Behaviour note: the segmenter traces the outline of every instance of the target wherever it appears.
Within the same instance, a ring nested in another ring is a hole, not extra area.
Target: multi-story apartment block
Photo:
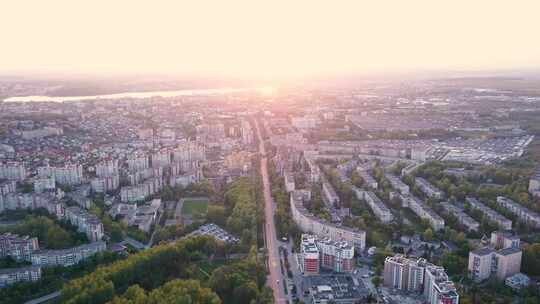
[[[286,172],[284,175],[284,180],[286,191],[289,193],[295,190],[295,183],[294,174],[290,172]]]
[[[242,143],[245,145],[249,145],[253,143],[254,141],[254,133],[249,122],[245,121],[242,121],[241,124],[240,131],[242,139]]]
[[[483,281],[493,276],[502,281],[508,277],[520,272],[522,252],[519,246],[519,238],[507,232],[493,232],[491,236],[491,243],[489,247],[480,248],[469,253],[468,270],[470,278],[477,282]]]
[[[463,209],[448,202],[440,202],[440,204],[445,211],[446,212],[453,215],[457,220],[460,224],[467,228],[468,231],[478,231],[480,224],[475,220],[464,212]]]
[[[120,179],[119,175],[110,175],[112,176],[108,176],[93,178],[90,183],[92,190],[96,193],[104,193],[116,190],[119,188],[120,184]]]
[[[408,196],[404,196],[403,198],[408,206],[417,216],[421,218],[429,221],[433,229],[437,231],[443,229],[445,225],[445,221],[428,206],[422,201],[414,196],[410,195]]]
[[[466,200],[472,209],[478,210],[486,217],[491,221],[497,224],[500,228],[504,230],[508,230],[512,229],[512,221],[506,218],[477,200],[476,198],[471,197],[467,197]]]
[[[322,177],[322,198],[325,203],[330,209],[334,208],[340,204],[340,199],[333,187],[326,179],[326,178]]]
[[[179,144],[175,150],[173,150],[173,162],[187,162],[202,161],[206,160],[206,151],[204,145],[197,142],[192,141],[189,141]]]
[[[94,215],[87,212],[87,211],[75,206],[66,208],[65,215],[68,221],[73,225],[78,227],[78,231],[85,233],[91,242],[96,242],[101,240],[104,233],[103,226],[100,220]]]
[[[24,139],[28,140],[32,139],[41,138],[49,136],[53,136],[62,135],[63,133],[63,128],[47,127],[41,128],[43,129],[27,130],[21,131],[20,136]]]
[[[34,237],[24,236],[21,237],[15,234],[7,233],[0,235],[0,257],[4,257],[8,256],[19,262],[24,261],[30,261],[33,252],[39,250],[39,246],[38,239]]]
[[[387,174],[386,177],[394,189],[398,190],[402,195],[408,195],[410,192],[409,186],[404,183],[397,177],[393,175],[389,174]]]
[[[314,158],[310,157],[304,157],[306,163],[309,169],[310,174],[309,177],[309,181],[312,182],[317,182],[320,180],[321,176],[320,168],[319,167]]]
[[[368,188],[376,189],[378,188],[378,184],[376,180],[365,170],[360,167],[359,166],[356,170],[356,171],[363,181],[365,186],[370,187]]]
[[[0,183],[0,196],[5,196],[11,193],[15,193],[16,191],[16,181],[6,181]]]
[[[373,192],[369,191],[365,191],[361,190],[354,186],[353,185],[352,189],[357,199],[366,201],[366,202],[373,212],[381,222],[385,223],[389,223],[393,220],[393,216],[390,210]]]
[[[459,304],[459,298],[454,285],[449,279],[444,268],[434,265],[421,258],[417,259],[407,258],[400,254],[386,258],[384,267],[383,280],[383,285],[389,288],[402,290],[408,292],[422,293],[425,298],[427,303],[434,304],[446,303],[455,304]]]
[[[354,255],[354,247],[346,241],[334,241],[328,237],[316,239],[316,244],[319,250],[320,256],[321,267],[327,269],[331,270],[335,272],[353,272],[355,264]]]
[[[300,247],[301,251],[298,255],[298,263],[300,267],[301,271],[303,275],[307,275],[318,274],[320,269],[319,250],[316,244],[316,237],[312,235],[303,234],[301,239],[301,243]]]
[[[149,167],[149,160],[148,156],[144,155],[140,156],[132,156],[128,157],[127,162],[129,171],[132,172],[148,169]]]
[[[162,151],[156,152],[151,155],[151,159],[152,167],[154,168],[161,167],[165,167],[170,165],[172,160],[170,151],[164,150],[166,151]]]
[[[540,196],[540,167],[538,167],[531,177],[530,176],[528,190],[531,195],[536,196]]]
[[[47,166],[38,168],[38,177],[42,178],[54,176],[56,182],[60,184],[67,185],[77,185],[81,184],[84,180],[83,173],[83,169],[82,165],[76,164],[67,164],[62,167],[53,167]]]
[[[102,241],[99,241],[72,248],[59,250],[43,250],[35,252],[32,256],[32,264],[46,267],[63,266],[65,267],[74,265],[102,251],[106,250],[106,243]]]
[[[33,282],[37,281],[41,279],[41,267],[37,266],[26,266],[28,267],[12,268],[0,269],[0,288],[6,287],[6,286],[21,282]]]
[[[439,189],[433,185],[423,178],[419,177],[417,177],[416,179],[415,177],[415,182],[419,189],[428,197],[437,199],[441,199],[444,197],[444,193]]]
[[[518,217],[520,221],[535,228],[540,228],[540,214],[537,213],[519,204],[508,198],[502,196],[498,196],[496,200],[498,204],[506,209]]]
[[[339,241],[343,240],[353,244],[356,249],[363,250],[365,247],[366,232],[364,231],[336,225],[328,222],[313,215],[304,207],[303,202],[311,199],[311,192],[304,190],[296,190],[291,193],[290,199],[292,218],[302,231],[314,234],[321,238],[328,237],[334,240]]]
[[[449,280],[448,276],[445,271],[443,267],[432,265],[428,265],[425,272],[424,293],[427,303],[432,304],[459,304],[459,296],[457,292],[453,282]]]
[[[116,176],[120,173],[119,172],[118,160],[114,159],[110,159],[101,162],[97,164],[95,168],[95,172],[97,177],[107,177]]]
[[[53,175],[49,177],[43,177],[34,179],[34,192],[39,193],[41,193],[47,191],[55,190],[56,186],[56,181]]]
[[[24,164],[20,162],[8,162],[6,163],[0,163],[0,179],[4,179],[18,181],[22,181],[26,178],[27,174],[26,169]]]

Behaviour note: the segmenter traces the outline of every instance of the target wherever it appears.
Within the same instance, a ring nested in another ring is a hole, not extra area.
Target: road
[[[268,176],[268,162],[265,150],[264,141],[261,135],[259,125],[257,120],[255,120],[255,124],[259,141],[259,150],[261,157],[260,171],[261,173],[263,185],[263,192],[265,205],[264,209],[265,213],[265,233],[266,245],[268,253],[268,262],[269,274],[267,280],[267,284],[273,291],[274,299],[274,303],[288,303],[288,297],[284,294],[283,279],[280,268],[280,260],[277,237],[274,221],[273,201],[271,197],[271,189]]]

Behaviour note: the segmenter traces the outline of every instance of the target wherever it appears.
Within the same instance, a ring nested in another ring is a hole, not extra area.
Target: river
[[[134,98],[138,99],[154,97],[169,97],[182,96],[205,95],[215,95],[253,91],[261,91],[265,88],[222,88],[220,89],[210,89],[188,90],[164,91],[133,92],[85,96],[15,96],[4,99],[4,102],[57,102],[91,100],[104,100],[119,99]]]

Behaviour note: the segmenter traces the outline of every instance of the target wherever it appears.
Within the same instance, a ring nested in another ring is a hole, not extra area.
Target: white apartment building
[[[468,215],[460,208],[448,202],[440,202],[440,204],[445,211],[446,212],[453,215],[457,220],[460,224],[467,228],[468,231],[478,231],[480,225],[478,222]]]
[[[5,163],[0,163],[0,179],[5,179],[9,180],[22,181],[26,178],[27,174],[26,169],[23,163],[19,162],[7,162]]]
[[[127,162],[129,171],[132,172],[148,169],[149,167],[149,160],[148,156],[144,155],[140,155],[142,156],[132,156],[128,157]]]
[[[68,221],[73,225],[78,227],[78,231],[86,234],[88,238],[91,242],[95,242],[99,241],[103,238],[104,232],[103,226],[101,222],[95,215],[91,214],[84,210],[79,207],[73,206],[65,209],[65,215]]]
[[[478,210],[486,217],[491,221],[497,224],[501,229],[506,230],[512,230],[512,221],[506,218],[477,200],[476,198],[471,197],[467,197],[466,200],[472,209]]]
[[[433,229],[437,231],[443,229],[445,225],[445,221],[428,206],[422,201],[414,196],[410,195],[408,196],[404,196],[403,198],[408,206],[416,215],[422,219],[428,220]]]
[[[119,188],[120,184],[120,179],[119,175],[110,175],[112,176],[108,176],[93,178],[90,183],[91,183],[91,187],[93,192],[98,193],[105,193],[111,191],[117,190]]]
[[[419,189],[428,197],[437,199],[441,199],[444,197],[444,193],[439,189],[433,185],[423,178],[419,177],[415,177],[415,182]]]
[[[493,232],[491,235],[491,242],[489,247],[480,248],[469,253],[468,267],[469,277],[475,281],[480,282],[494,276],[499,280],[504,280],[508,277],[520,272],[522,252],[519,246],[519,237],[513,235],[507,232]]]
[[[390,210],[373,192],[369,191],[365,191],[361,190],[354,186],[353,185],[352,189],[357,199],[366,201],[366,202],[373,212],[381,222],[385,223],[389,223],[393,220],[393,216]]]
[[[32,264],[34,265],[48,267],[61,266],[65,267],[75,265],[84,260],[98,253],[106,250],[106,242],[101,241],[91,243],[67,249],[55,250],[42,250],[35,252],[32,256]]]
[[[434,265],[421,258],[416,259],[408,258],[402,255],[398,254],[397,255],[386,258],[384,266],[383,279],[383,285],[388,288],[401,290],[407,292],[422,293],[427,303],[434,304],[459,304],[459,296],[453,283],[449,279],[443,267]]]
[[[41,279],[41,268],[38,266],[28,266],[26,267],[14,268],[10,268],[0,269],[0,288],[6,287],[6,286],[21,282],[33,282],[37,281]]]
[[[101,162],[97,164],[95,168],[95,172],[97,177],[107,177],[116,176],[120,173],[119,172],[118,160],[114,159],[109,159],[111,160],[106,160]]]
[[[498,204],[517,216],[521,221],[535,228],[540,228],[540,214],[537,213],[519,204],[508,198],[502,196],[498,196],[496,200]]]
[[[374,189],[376,189],[378,188],[378,184],[376,180],[365,170],[364,170],[360,167],[359,166],[356,170],[358,174],[362,179],[364,183],[367,187]]]
[[[83,169],[82,165],[76,164],[67,164],[62,167],[53,167],[47,166],[38,168],[38,177],[42,178],[45,177],[49,177],[53,176],[56,182],[63,185],[76,185],[81,184],[84,180],[83,173]]]
[[[304,190],[296,190],[290,193],[290,199],[292,218],[302,231],[315,234],[319,237],[328,237],[334,240],[339,241],[343,240],[353,244],[356,249],[361,250],[365,249],[365,244],[366,232],[364,231],[341,226],[337,226],[322,219],[316,217],[310,213],[303,205],[304,200],[311,200],[311,192]]]
[[[56,187],[56,181],[53,175],[49,177],[43,177],[34,179],[34,192],[39,193],[41,193],[47,191],[54,190]]]
[[[387,174],[386,177],[389,181],[392,187],[393,188],[397,190],[403,195],[407,195],[410,193],[410,189],[409,186],[404,183],[397,177],[391,174]]]

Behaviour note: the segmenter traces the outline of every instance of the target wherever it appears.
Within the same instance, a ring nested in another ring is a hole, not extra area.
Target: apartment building
[[[356,171],[363,181],[365,186],[373,189],[377,189],[378,188],[378,184],[377,182],[367,171],[360,167],[357,167]]]
[[[498,196],[496,200],[498,205],[503,207],[515,215],[519,218],[519,220],[532,227],[536,228],[540,228],[540,214],[529,209],[523,206],[508,198],[502,196]]]
[[[426,267],[425,275],[424,292],[424,296],[428,304],[459,304],[459,296],[453,282],[449,280],[448,276],[445,271],[443,267],[432,265]]]
[[[393,216],[390,210],[373,192],[369,191],[365,191],[361,190],[354,186],[353,185],[352,189],[357,199],[365,201],[380,221],[384,223],[388,223],[393,220]]]
[[[520,272],[522,252],[519,246],[519,238],[507,232],[492,232],[490,246],[471,251],[469,254],[468,267],[469,277],[477,282],[483,281],[493,276],[502,281],[511,276]]]
[[[300,250],[300,254],[298,254],[298,264],[300,268],[303,275],[309,275],[318,274],[320,269],[319,250],[316,244],[316,237],[312,235],[303,234],[301,238]]]
[[[343,240],[353,244],[356,249],[363,250],[365,247],[366,232],[364,231],[336,225],[319,218],[310,213],[304,206],[304,201],[309,201],[311,198],[311,193],[306,190],[294,190],[290,196],[291,212],[293,220],[299,227],[303,231],[307,233],[312,233],[320,237],[328,237],[337,241]]]
[[[31,261],[33,265],[48,267],[62,266],[65,267],[75,265],[84,260],[98,253],[106,250],[106,242],[100,241],[67,249],[57,250],[42,250],[35,252],[32,256]]]
[[[32,255],[35,251],[39,250],[39,246],[38,239],[35,237],[32,238],[28,236],[20,236],[16,234],[6,233],[0,235],[0,258],[8,257],[8,256],[18,262],[26,261],[30,261]]]
[[[340,204],[340,199],[335,190],[333,186],[323,177],[322,180],[322,198],[325,203],[330,209],[334,208]]]
[[[291,172],[286,172],[284,175],[284,182],[286,190],[289,193],[295,190],[295,183],[294,174]]]
[[[97,177],[104,177],[117,176],[119,173],[119,169],[118,160],[114,159],[108,159],[110,160],[106,160],[99,163],[95,166],[95,172]]]
[[[422,219],[428,220],[433,229],[437,231],[443,229],[445,225],[445,221],[428,206],[422,201],[414,196],[411,195],[402,197],[408,206],[416,215]]]
[[[56,182],[63,185],[77,185],[81,184],[84,180],[83,173],[83,169],[82,165],[76,164],[67,164],[62,167],[56,167],[46,166],[38,168],[38,177],[42,178],[54,176]]]
[[[459,304],[459,296],[453,283],[449,279],[443,267],[434,265],[421,258],[415,259],[398,254],[397,255],[386,258],[384,266],[383,279],[383,285],[389,288],[401,290],[407,292],[422,293],[427,303],[434,304],[446,303],[455,304]]]
[[[354,251],[354,247],[346,241],[335,241],[327,237],[316,239],[316,244],[319,250],[320,256],[321,267],[327,269],[340,273],[343,272],[351,272],[355,269]]]
[[[128,169],[130,172],[134,172],[147,169],[149,168],[149,157],[145,155],[140,155],[142,156],[132,156],[128,157],[127,161],[126,161],[128,165]]]
[[[423,178],[419,177],[415,177],[415,183],[418,187],[427,197],[437,199],[441,199],[444,197],[444,193],[439,189],[433,185]]]
[[[92,191],[96,193],[105,193],[116,190],[119,188],[120,184],[120,179],[119,175],[110,175],[112,176],[97,177],[92,179],[90,183],[91,185]]]
[[[37,266],[29,266],[25,267],[15,268],[10,268],[0,269],[0,289],[10,285],[21,282],[33,282],[37,281],[41,279],[41,267]]]
[[[16,191],[16,181],[6,181],[0,183],[0,196],[4,196],[11,193],[15,193]]]
[[[0,163],[0,179],[4,179],[18,181],[22,181],[26,178],[27,174],[26,169],[24,164],[20,162],[7,162],[5,163]]]
[[[466,197],[466,201],[470,206],[473,209],[479,210],[481,213],[491,221],[497,224],[500,228],[504,230],[508,230],[512,229],[512,221],[506,218],[487,206],[482,203],[475,198],[471,197]]]
[[[538,167],[531,177],[530,176],[528,190],[531,195],[536,196],[540,196],[540,167]]]
[[[34,192],[39,193],[41,193],[47,191],[55,190],[56,186],[56,181],[53,175],[49,177],[43,177],[34,179],[33,184],[34,188]]]
[[[409,195],[410,191],[410,190],[409,186],[404,183],[397,177],[391,174],[387,174],[386,177],[390,183],[393,188],[397,190],[403,195]]]
[[[464,212],[463,209],[448,202],[440,202],[441,207],[448,213],[453,215],[461,225],[463,225],[469,231],[478,231],[480,224],[475,220]]]
[[[65,215],[68,221],[73,225],[78,227],[78,231],[86,234],[88,238],[91,242],[96,242],[101,240],[104,234],[103,226],[101,222],[95,215],[91,214],[77,206],[76,206],[66,208]]]

